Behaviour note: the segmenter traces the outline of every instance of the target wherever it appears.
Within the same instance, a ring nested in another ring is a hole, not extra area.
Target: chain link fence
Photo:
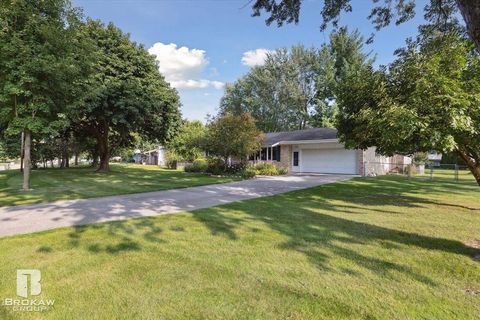
[[[394,162],[364,162],[364,176],[371,177],[383,175],[395,175],[402,176],[413,179],[421,179],[434,181],[435,180],[452,181],[462,183],[474,183],[475,179],[467,166],[455,164],[438,164],[434,163],[420,164],[409,164]]]

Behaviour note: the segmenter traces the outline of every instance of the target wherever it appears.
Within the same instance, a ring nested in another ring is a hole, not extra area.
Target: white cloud
[[[225,85],[221,82],[204,79],[201,79],[202,72],[204,71],[209,62],[206,57],[206,53],[204,50],[196,49],[190,49],[184,46],[179,48],[175,43],[165,44],[157,42],[148,50],[150,54],[155,55],[156,59],[159,63],[159,70],[164,75],[166,80],[171,83],[172,86],[179,89],[191,89],[212,87],[216,89],[221,89]]]
[[[220,89],[224,87],[224,83],[222,82],[203,79],[195,80],[191,79],[185,80],[169,80],[167,79],[171,84],[174,87],[178,89],[194,89],[212,87],[216,89]]]
[[[252,67],[256,66],[260,66],[264,64],[267,57],[267,54],[271,53],[273,51],[266,49],[260,48],[258,49],[253,50],[245,52],[244,52],[241,60],[243,64]]]

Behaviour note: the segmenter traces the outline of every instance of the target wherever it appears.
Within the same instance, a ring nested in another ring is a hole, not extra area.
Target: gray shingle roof
[[[292,131],[284,132],[274,132],[265,134],[265,145],[272,145],[281,141],[287,141],[310,140],[337,139],[337,129],[331,128],[311,128],[313,129],[308,129]]]

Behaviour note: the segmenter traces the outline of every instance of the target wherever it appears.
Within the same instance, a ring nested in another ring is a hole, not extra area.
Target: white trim
[[[318,140],[307,140],[287,141],[280,141],[276,143],[271,145],[271,147],[274,147],[280,145],[285,145],[304,144],[312,144],[331,143],[339,143],[339,140],[337,139],[322,139]]]

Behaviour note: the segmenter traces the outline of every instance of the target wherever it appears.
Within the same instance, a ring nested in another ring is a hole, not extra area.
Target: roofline
[[[284,141],[280,141],[275,143],[270,146],[273,147],[280,145],[284,145],[301,144],[313,144],[330,143],[334,142],[339,143],[339,139],[337,138],[333,139],[326,139],[308,140],[304,140]]]

